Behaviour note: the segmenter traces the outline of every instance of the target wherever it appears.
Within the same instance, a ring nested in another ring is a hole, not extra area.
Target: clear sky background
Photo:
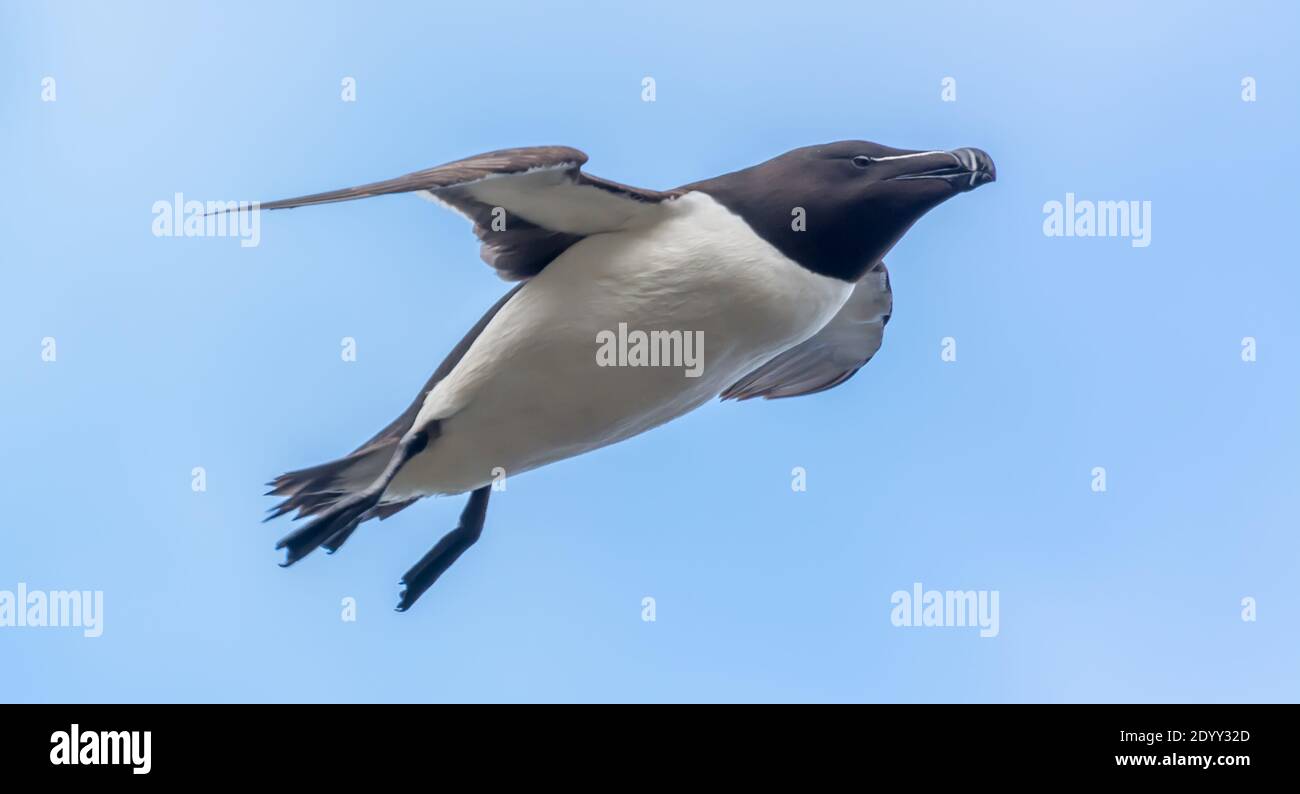
[[[1300,270],[1296,252],[1300,14],[1291,3],[614,3],[206,3],[0,3],[0,252],[0,494],[0,588],[103,590],[104,635],[88,640],[76,629],[0,628],[0,701],[404,701],[447,700],[1209,701],[1300,700]],[[507,286],[483,265],[465,221],[410,195],[263,216],[258,248],[229,239],[154,238],[151,205],[178,192],[202,200],[267,200],[386,178],[498,147],[561,143],[586,150],[593,174],[660,189],[744,167],[798,146],[849,137],[908,148],[982,147],[995,157],[1000,181],[943,205],[920,222],[889,256],[896,308],[880,354],[848,384],[821,395],[777,402],[717,403],[634,440],[512,479],[493,499],[483,539],[406,615],[394,614],[398,577],[456,522],[462,498],[429,500],[359,532],[341,552],[282,570],[273,545],[289,524],[260,525],[271,476],[346,453],[401,411],[448,350]],[[1000,592],[1000,634],[891,626],[891,593],[913,586]],[[1078,198],[1152,201],[1152,244],[1043,236],[1043,203]],[[342,337],[357,339],[357,362],[340,360]],[[957,339],[957,362],[940,361],[942,338]],[[940,101],[942,78],[956,79],[957,102]],[[1258,361],[1242,362],[1244,336],[1257,338]],[[793,467],[807,469],[807,492],[791,491]],[[57,340],[57,362],[41,361],[42,338]],[[207,492],[191,490],[193,467],[207,469]],[[1257,80],[1257,102],[1241,101],[1244,76]],[[356,78],[357,101],[342,102],[340,81]],[[1095,466],[1107,468],[1107,492],[1091,490]],[[40,101],[45,76],[56,78],[56,102]],[[656,598],[657,621],[642,621],[643,597]],[[643,77],[656,79],[656,102],[642,102]],[[357,621],[340,620],[346,597],[357,599]],[[1257,599],[1257,621],[1241,619],[1245,597]]]

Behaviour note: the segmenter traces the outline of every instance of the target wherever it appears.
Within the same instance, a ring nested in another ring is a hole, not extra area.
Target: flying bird
[[[921,216],[949,198],[996,180],[993,160],[980,149],[906,151],[862,140],[801,147],[749,168],[662,192],[612,182],[584,172],[587,154],[564,146],[515,148],[482,154],[381,182],[262,204],[261,209],[293,208],[399,193],[418,193],[472,221],[484,261],[506,280],[520,282],[496,302],[449,353],[405,412],[345,457],[276,477],[269,495],[284,497],[269,515],[311,519],[278,541],[288,566],[318,548],[336,552],[362,522],[390,516],[425,496],[470,493],[458,525],[403,576],[398,611],[405,611],[481,536],[495,470],[513,475],[627,439],[674,419],[713,399],[786,398],[818,392],[846,382],[876,354],[892,310],[892,292],[883,257]],[[614,367],[597,355],[599,340],[629,330],[653,334],[654,344],[698,338],[702,363],[695,372],[620,355]]]

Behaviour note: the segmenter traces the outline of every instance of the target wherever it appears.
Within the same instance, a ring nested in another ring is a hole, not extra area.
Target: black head
[[[947,199],[995,180],[996,174],[992,159],[980,149],[965,148],[948,151],[919,151],[896,149],[864,141],[845,141],[797,149],[755,166],[682,188],[707,193],[742,218],[762,237],[792,259],[814,272],[855,282],[869,267],[878,262],[922,215]]]

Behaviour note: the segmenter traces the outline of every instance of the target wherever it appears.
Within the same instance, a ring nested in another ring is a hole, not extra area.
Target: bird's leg
[[[288,534],[277,543],[276,549],[287,548],[287,557],[281,567],[287,567],[328,541],[336,540],[332,545],[336,548],[379,502],[384,492],[403,465],[426,448],[431,435],[436,435],[437,424],[430,428],[406,435],[401,440],[384,470],[369,486],[337,502],[309,523]]]
[[[414,566],[404,575],[400,583],[405,587],[401,594],[397,611],[404,612],[456,561],[461,554],[479,539],[484,525],[487,505],[491,486],[486,485],[473,491],[467,504],[462,513],[457,527],[446,535]]]

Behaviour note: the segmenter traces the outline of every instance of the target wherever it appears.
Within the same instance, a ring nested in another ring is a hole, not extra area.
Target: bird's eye
[[[860,155],[852,158],[852,163],[856,168],[864,169],[868,167],[872,161],[870,157]]]

